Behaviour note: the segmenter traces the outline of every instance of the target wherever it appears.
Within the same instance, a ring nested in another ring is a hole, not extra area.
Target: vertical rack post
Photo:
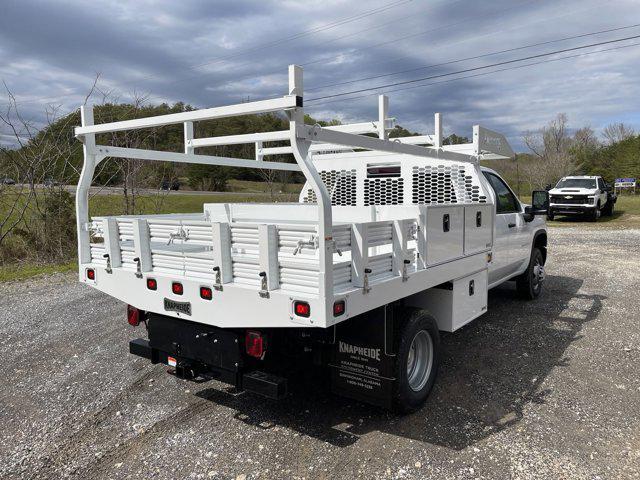
[[[191,141],[194,139],[194,125],[192,121],[184,122],[184,140],[185,154],[194,154],[194,148]]]
[[[385,95],[380,95],[378,98],[379,113],[378,122],[378,135],[380,139],[384,140],[388,140],[388,134],[386,128],[386,119],[388,115],[389,101],[388,97]]]
[[[434,147],[438,149],[442,147],[442,142],[443,138],[442,131],[442,118],[440,113],[435,113],[434,118],[434,124],[435,128],[434,137]]]
[[[311,145],[310,141],[296,137],[296,125],[304,125],[303,96],[303,84],[302,67],[294,65],[289,65],[289,94],[299,97],[299,106],[289,112],[291,144],[294,156],[300,168],[316,195],[318,206],[319,269],[319,297],[325,299],[325,320],[333,317],[332,307],[333,303],[333,262],[334,244],[332,232],[332,208],[329,194],[312,161],[312,156],[309,151]]]
[[[96,165],[102,158],[97,156],[95,152],[96,148],[95,134],[86,134],[80,139],[83,143],[83,152],[84,160],[83,167],[78,182],[76,194],[76,211],[78,243],[78,260],[80,268],[84,264],[91,262],[90,238],[90,233],[88,227],[89,218],[88,205],[88,196]],[[80,107],[81,119],[82,126],[90,126],[94,125],[93,107],[84,105]],[[83,269],[79,268],[80,279],[83,280]]]

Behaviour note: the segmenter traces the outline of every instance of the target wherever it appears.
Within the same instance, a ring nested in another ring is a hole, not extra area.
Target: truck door
[[[501,178],[490,172],[484,172],[484,174],[495,193],[496,212],[494,246],[494,251],[491,265],[489,271],[489,284],[493,284],[517,272],[524,260],[528,258],[529,251],[527,226],[523,218],[521,206],[515,195]]]
[[[607,196],[606,187],[604,182],[602,178],[598,178],[597,181],[597,186],[599,190],[599,196],[601,208],[604,207],[604,206],[607,201]]]

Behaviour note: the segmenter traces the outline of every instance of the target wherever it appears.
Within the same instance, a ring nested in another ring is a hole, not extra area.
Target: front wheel
[[[531,300],[536,298],[540,295],[545,277],[544,262],[544,256],[539,248],[533,248],[532,251],[529,264],[526,271],[516,279],[516,288],[521,297]]]
[[[591,212],[589,217],[590,221],[595,222],[599,219],[601,215],[600,205],[599,202],[595,209]]]
[[[608,199],[603,210],[603,215],[610,217],[613,216],[614,210],[614,202]]]
[[[402,413],[407,413],[415,411],[425,402],[435,382],[440,361],[440,340],[438,328],[434,319],[423,311],[411,308],[406,310],[406,315],[397,332],[397,353],[395,369],[396,381],[394,387],[394,409]]]

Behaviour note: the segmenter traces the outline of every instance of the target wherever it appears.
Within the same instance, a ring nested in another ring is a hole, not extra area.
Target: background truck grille
[[[593,203],[589,199],[587,195],[564,195],[560,196],[551,196],[550,202],[554,204],[582,204]]]

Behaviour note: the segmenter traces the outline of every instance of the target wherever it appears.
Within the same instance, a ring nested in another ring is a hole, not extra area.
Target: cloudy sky
[[[0,0],[0,77],[16,97],[24,117],[41,123],[47,103],[60,106],[65,112],[77,108],[92,85],[96,72],[101,74],[99,86],[126,100],[136,92],[148,95],[151,103],[182,101],[202,108],[286,94],[287,64],[295,63],[304,66],[306,111],[318,119],[337,118],[345,122],[376,119],[377,93],[388,92],[391,114],[404,126],[424,134],[433,132],[433,112],[442,112],[446,134],[470,135],[474,123],[505,133],[516,149],[523,150],[522,133],[539,128],[560,112],[566,113],[573,128],[589,125],[597,131],[610,123],[622,121],[640,131],[640,37],[513,63],[502,63],[535,55],[640,35],[640,2],[636,0],[508,0],[494,1],[393,0],[347,1],[203,0],[67,1]],[[6,109],[7,95],[0,91],[0,108]],[[7,131],[0,126],[0,141],[8,143]],[[375,88],[338,97],[320,97]],[[427,78],[390,87],[386,85]],[[475,69],[498,63],[503,65]]]

